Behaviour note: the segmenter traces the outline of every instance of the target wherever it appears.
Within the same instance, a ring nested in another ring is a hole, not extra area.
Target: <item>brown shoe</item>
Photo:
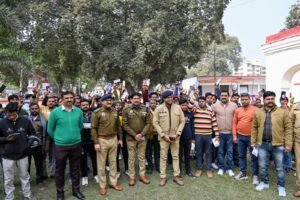
[[[99,193],[99,194],[103,196],[107,194],[107,189],[105,188],[100,188]]]
[[[136,179],[134,178],[130,178],[128,182],[129,186],[134,186],[136,182]]]
[[[159,186],[165,186],[167,182],[167,179],[165,178],[161,178],[159,184]]]
[[[213,176],[214,176],[212,171],[210,170],[209,170],[205,173],[207,173],[207,177],[209,178],[213,178]]]
[[[140,176],[140,179],[139,179],[142,183],[147,184],[151,183],[150,182],[150,180],[145,176]]]
[[[185,185],[184,184],[183,180],[179,177],[178,176],[174,176],[173,179],[173,183],[174,181],[177,185],[181,186]]]
[[[124,189],[119,185],[110,185],[110,189],[111,188],[117,191],[121,191]]]
[[[195,175],[196,177],[200,177],[202,174],[202,170],[196,170]]]
[[[293,194],[294,197],[300,197],[300,188],[296,190]]]

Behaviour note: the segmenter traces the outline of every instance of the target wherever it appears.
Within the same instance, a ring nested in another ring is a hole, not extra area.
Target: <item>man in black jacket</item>
[[[16,164],[19,171],[19,179],[21,180],[22,192],[25,200],[35,200],[36,198],[32,196],[30,185],[30,176],[28,172],[28,148],[27,135],[35,135],[35,131],[29,119],[25,117],[18,116],[18,105],[15,103],[9,103],[6,107],[7,118],[0,121],[0,154],[3,160],[4,183],[5,193],[5,200],[14,200],[14,169]]]

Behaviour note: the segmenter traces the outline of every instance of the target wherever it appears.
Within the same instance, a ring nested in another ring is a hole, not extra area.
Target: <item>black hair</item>
[[[143,95],[139,94],[141,93],[135,92],[130,95],[132,99],[135,95],[136,96],[141,97]]]
[[[265,93],[264,91],[263,98],[264,99],[267,97],[271,96],[276,97],[276,94],[272,91],[266,91]]]
[[[203,96],[199,96],[197,99],[197,101],[202,100],[206,101],[206,98]]]
[[[88,102],[90,106],[90,101],[87,99],[82,99],[81,98],[80,103],[84,102]]]
[[[18,112],[18,108],[19,108],[17,103],[13,102],[11,102],[7,104],[5,108],[6,112]]]
[[[214,95],[210,92],[206,92],[208,93],[205,93],[205,97],[212,96]]]
[[[158,93],[156,92],[151,92],[149,95],[150,98],[154,95],[158,96]]]
[[[232,97],[236,96],[239,97],[241,96],[237,93],[233,93],[232,96]]]
[[[63,99],[64,97],[64,96],[68,95],[72,95],[74,98],[74,93],[71,91],[66,91],[61,93],[63,94],[61,95]]]
[[[229,92],[226,90],[221,90],[220,94],[224,93],[228,93],[227,94],[229,97]]]
[[[37,106],[39,107],[39,104],[34,102],[32,103],[30,103],[29,108],[31,108],[31,107],[36,105]]]
[[[181,105],[185,103],[187,103],[189,102],[185,99],[181,99],[183,98],[179,99],[179,105]]]
[[[250,98],[250,95],[247,93],[243,93],[242,92],[241,97],[246,97]]]
[[[14,94],[13,94],[9,96],[8,97],[8,101],[12,101],[11,100],[16,98],[18,101],[19,99],[18,95]]]

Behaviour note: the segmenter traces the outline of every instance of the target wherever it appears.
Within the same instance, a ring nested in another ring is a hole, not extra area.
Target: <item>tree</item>
[[[207,51],[199,62],[195,66],[188,70],[188,77],[192,77],[202,75],[214,75],[214,69],[217,75],[227,75],[231,74],[232,70],[240,65],[242,61],[241,51],[241,47],[239,41],[237,37],[226,34],[224,41],[218,44],[214,43],[209,47]]]
[[[32,21],[28,43],[42,57],[42,61],[47,64],[48,70],[57,75],[57,79],[62,81],[64,77],[71,78],[83,74],[95,79],[104,78],[109,81],[118,78],[126,81],[130,90],[140,85],[143,79],[150,78],[152,83],[164,83],[182,79],[186,74],[185,67],[189,67],[196,63],[212,41],[220,41],[223,36],[223,30],[222,17],[229,0],[206,0],[202,1],[194,0],[167,0],[163,1],[149,0],[118,0],[104,1],[100,0],[62,1],[34,1],[27,5]]]
[[[294,28],[292,27],[300,26],[300,1],[298,0],[296,3],[291,6],[289,13],[289,15],[287,16],[285,24],[287,29]]]

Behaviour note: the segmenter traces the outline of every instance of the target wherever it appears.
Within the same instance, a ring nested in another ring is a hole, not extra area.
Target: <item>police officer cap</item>
[[[166,98],[172,95],[173,95],[173,91],[167,90],[168,91],[164,91],[162,94],[162,98]]]
[[[112,95],[110,94],[106,94],[101,97],[101,101],[104,101],[108,99],[112,99]]]

